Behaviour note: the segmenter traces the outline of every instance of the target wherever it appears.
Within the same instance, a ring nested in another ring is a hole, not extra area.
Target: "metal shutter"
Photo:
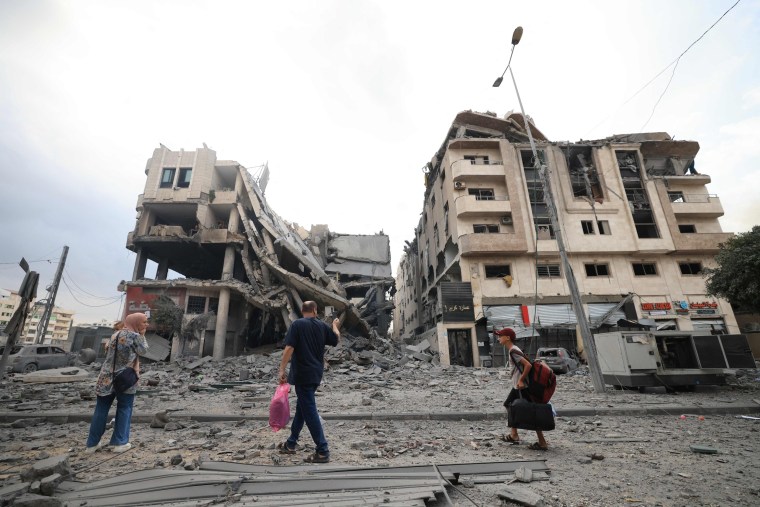
[[[614,303],[590,303],[587,305],[588,311],[588,317],[591,322],[594,322],[618,304]],[[625,319],[625,314],[622,308],[616,311],[603,322],[614,326],[618,321],[618,320]]]

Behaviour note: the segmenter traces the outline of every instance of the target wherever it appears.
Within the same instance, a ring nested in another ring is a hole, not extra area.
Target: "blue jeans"
[[[116,414],[114,428],[109,445],[122,445],[129,442],[129,438],[131,418],[135,394],[115,393],[105,396],[97,396],[97,400],[94,413],[92,419],[86,446],[93,447],[98,444],[105,431],[109,411],[115,397],[117,402]]]
[[[328,444],[324,435],[322,425],[320,421],[315,399],[315,394],[318,384],[309,384],[305,385],[296,385],[295,390],[297,397],[297,403],[295,415],[291,424],[291,434],[287,441],[287,445],[292,448],[296,446],[301,431],[305,423],[308,428],[316,447],[317,452],[321,455],[329,456]]]

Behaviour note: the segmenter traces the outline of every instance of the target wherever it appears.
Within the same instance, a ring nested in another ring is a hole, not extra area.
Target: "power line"
[[[36,260],[26,261],[29,263],[44,262],[53,263],[57,263],[59,259],[40,259]],[[0,265],[16,265],[20,262],[19,261],[16,261],[12,262],[0,262]]]
[[[98,296],[90,293],[85,290],[74,281],[71,276],[65,268],[64,271],[70,282],[85,295],[98,299],[106,300],[110,300],[122,297],[120,296]]]
[[[588,136],[589,133],[594,131],[597,127],[609,119],[638,95],[664,73],[673,65],[677,66],[681,58],[698,42],[710,31],[732,10],[742,1],[738,0],[728,9],[706,30],[695,40],[674,60],[665,67],[630,97],[612,114],[608,116],[598,123],[587,132],[584,137]],[[647,122],[642,126],[641,131],[646,126],[653,115],[654,111],[667,90],[672,80],[675,73],[675,67],[670,79],[665,89],[657,101]]]
[[[65,278],[62,278],[64,285],[68,290],[74,300],[78,303],[84,306],[95,308],[113,305],[120,302],[119,300],[115,300],[107,303],[96,305],[91,305],[83,302],[79,300],[73,292],[70,287],[67,283]],[[121,299],[121,296],[118,297]]]

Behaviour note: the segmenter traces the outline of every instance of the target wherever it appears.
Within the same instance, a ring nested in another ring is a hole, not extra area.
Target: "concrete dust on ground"
[[[643,393],[627,391],[594,392],[586,371],[558,376],[558,387],[552,403],[559,412],[585,407],[590,415],[557,418],[557,430],[546,434],[550,447],[547,452],[528,450],[536,435],[521,431],[522,442],[515,446],[500,439],[507,432],[503,401],[509,392],[509,378],[504,369],[444,368],[422,360],[386,369],[344,361],[327,370],[317,398],[334,464],[354,466],[385,466],[546,459],[551,479],[522,485],[541,496],[545,505],[566,506],[654,505],[760,505],[760,421],[719,414],[721,407],[759,405],[760,376],[756,370],[747,370],[724,387],[699,387],[695,392],[668,394],[662,388]],[[77,480],[88,481],[116,476],[126,470],[158,468],[196,469],[200,459],[256,464],[281,465],[299,464],[314,448],[306,428],[301,436],[302,451],[295,455],[279,455],[274,446],[288,437],[288,429],[275,433],[267,426],[268,405],[276,386],[275,378],[279,354],[244,356],[190,368],[160,363],[145,366],[135,405],[135,416],[130,439],[135,448],[121,455],[104,450],[85,455],[84,444],[94,404],[94,382],[39,386],[6,381],[0,399],[4,430],[0,434],[0,478],[6,486],[18,480],[18,474],[40,459],[67,453]],[[477,484],[467,481],[448,492],[457,505],[504,505],[499,496],[506,483]],[[51,412],[79,414],[79,422],[58,424],[43,417]],[[202,422],[189,418],[193,414],[217,414],[219,421]],[[704,446],[717,450],[715,454],[696,453],[690,446]],[[603,415],[618,410],[630,410],[627,415]],[[445,420],[432,420],[430,414],[446,414]],[[446,505],[441,497],[434,505]]]

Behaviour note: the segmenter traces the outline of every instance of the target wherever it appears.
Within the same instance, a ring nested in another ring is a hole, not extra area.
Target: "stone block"
[[[24,481],[31,481],[52,475],[57,473],[66,476],[70,475],[72,471],[68,459],[69,457],[67,453],[63,455],[55,456],[42,460],[38,461],[32,465],[32,467],[22,472],[21,476]]]
[[[499,491],[498,496],[503,499],[522,505],[530,507],[544,507],[545,503],[542,496],[527,488],[514,486],[506,486]]]

